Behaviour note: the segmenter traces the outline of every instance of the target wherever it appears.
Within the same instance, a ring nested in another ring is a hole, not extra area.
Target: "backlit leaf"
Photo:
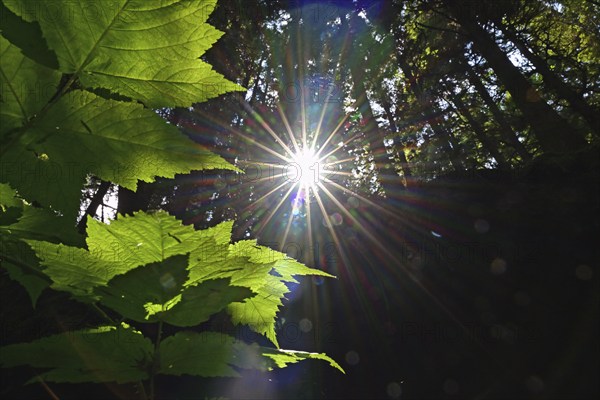
[[[153,346],[149,339],[145,338],[138,332],[124,326],[112,327],[107,326],[95,329],[68,332],[46,337],[29,343],[15,344],[2,347],[0,354],[0,364],[5,367],[28,365],[49,370],[39,375],[44,380],[50,382],[114,382],[121,383],[132,382],[147,379],[153,352]]]

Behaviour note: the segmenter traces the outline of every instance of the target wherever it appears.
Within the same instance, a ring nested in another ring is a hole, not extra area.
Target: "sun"
[[[316,189],[320,179],[321,169],[320,161],[315,151],[309,148],[301,149],[292,157],[292,162],[288,165],[287,172],[288,172],[287,177],[293,183],[299,183],[301,188],[309,188]]]

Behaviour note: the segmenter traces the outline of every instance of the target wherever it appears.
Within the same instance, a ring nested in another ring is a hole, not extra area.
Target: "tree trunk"
[[[399,177],[392,166],[392,162],[389,157],[383,141],[384,136],[380,131],[379,127],[373,113],[366,91],[364,83],[365,76],[364,71],[356,62],[356,60],[349,59],[347,50],[342,56],[342,60],[349,60],[350,68],[350,72],[353,84],[353,90],[357,108],[366,122],[363,130],[368,141],[370,149],[373,154],[376,172],[384,192],[388,194],[391,193],[389,186],[394,183],[393,181]],[[346,26],[347,32],[351,31],[356,25],[358,16],[354,12],[350,18],[350,24]],[[351,38],[351,48],[359,48],[353,36]]]
[[[547,152],[562,153],[566,151],[575,151],[585,147],[587,143],[579,133],[552,108],[542,99],[537,96],[535,90],[519,69],[512,64],[508,57],[502,50],[488,32],[478,25],[476,21],[464,14],[457,12],[455,17],[473,42],[476,48],[483,56],[511,95],[516,104],[530,124],[543,150]]]
[[[402,172],[404,176],[406,187],[410,187],[412,178],[412,172],[408,161],[404,152],[403,145],[400,141],[398,135],[398,130],[397,126],[395,122],[394,116],[391,111],[391,106],[387,100],[382,94],[381,103],[389,123],[390,129],[394,136],[393,139],[393,147],[400,160],[401,165],[400,165]]]
[[[523,39],[518,36],[514,31],[504,26],[500,26],[502,31],[511,42],[515,44],[518,49],[533,65],[542,76],[545,84],[560,97],[567,101],[573,110],[584,118],[592,130],[595,135],[600,135],[600,110],[595,110],[577,93],[550,69],[546,61],[541,57],[530,50]]]
[[[464,165],[460,157],[460,151],[459,146],[452,134],[434,119],[432,120],[428,114],[440,115],[442,114],[436,105],[432,104],[429,98],[425,96],[422,87],[417,81],[413,73],[411,68],[398,49],[398,44],[401,42],[395,30],[395,37],[396,41],[395,52],[398,64],[404,73],[406,78],[409,82],[410,88],[416,98],[424,102],[421,113],[424,120],[428,122],[436,136],[441,139],[442,145],[444,149],[449,156],[449,162],[454,170],[464,170]]]
[[[501,169],[508,170],[510,167],[503,154],[501,153],[495,140],[487,135],[482,125],[476,120],[460,97],[461,96],[450,93],[450,99],[456,108],[456,112],[463,115],[466,119],[484,148],[496,161]]]
[[[150,202],[153,189],[152,188],[152,183],[147,183],[138,181],[138,186],[135,192],[120,186],[118,190],[118,198],[117,213],[123,215],[128,214],[132,215],[134,212],[147,210]]]
[[[111,183],[107,181],[101,181],[89,204],[87,208],[85,213],[79,221],[77,225],[78,230],[80,234],[85,234],[86,229],[87,225],[87,216],[95,216],[97,211],[99,207],[102,203],[104,197],[108,191],[111,185]]]
[[[521,141],[519,141],[517,136],[513,129],[506,119],[504,115],[495,102],[477,75],[470,66],[466,66],[466,70],[469,76],[469,80],[485,103],[499,125],[503,139],[514,148],[523,160],[531,160],[531,155],[527,150]]]

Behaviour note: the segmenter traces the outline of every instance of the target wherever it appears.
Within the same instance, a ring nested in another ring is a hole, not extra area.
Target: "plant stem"
[[[115,321],[99,307],[96,303],[92,303],[91,306],[101,317],[105,319],[109,322],[114,325],[118,325],[116,321]]]
[[[148,397],[145,390],[145,387],[142,381],[138,381],[137,383],[139,391],[140,391],[141,396],[143,400],[148,400]]]
[[[60,400],[60,398],[54,392],[44,381],[41,377],[38,379],[43,388],[44,388],[53,400]]]
[[[155,342],[154,357],[151,374],[150,379],[150,400],[154,400],[154,394],[155,396],[154,387],[154,380],[155,372],[157,368],[160,364],[159,355],[159,348],[161,340],[162,335],[163,321],[159,321],[158,326],[158,330],[157,337]]]

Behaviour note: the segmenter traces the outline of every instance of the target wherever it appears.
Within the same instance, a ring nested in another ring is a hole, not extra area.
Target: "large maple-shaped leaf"
[[[155,262],[161,262],[171,256],[185,254],[198,245],[190,236],[197,233],[191,226],[183,226],[180,221],[162,211],[155,213],[138,213],[130,217],[122,217],[108,225],[88,217],[88,226],[87,249],[63,245],[40,240],[26,240],[46,268],[42,271],[53,281],[52,288],[67,291],[82,299],[97,298],[93,293],[95,287],[104,286],[117,275],[124,274],[137,267]]]
[[[81,187],[87,174],[91,173],[104,180],[135,190],[138,180],[152,182],[155,176],[172,177],[177,173],[189,172],[193,170],[217,168],[236,169],[220,157],[203,149],[188,139],[173,126],[167,124],[155,113],[137,104],[104,99],[88,92],[76,90],[62,97],[52,108],[52,112],[44,115],[37,120],[3,159],[3,168],[0,175],[0,180],[8,182],[26,198],[38,200],[41,204],[51,206],[65,213],[78,209]]]
[[[234,302],[228,306],[228,311],[231,315],[234,323],[248,325],[252,330],[265,336],[278,346],[275,329],[276,316],[289,289],[285,283],[297,283],[293,275],[317,275],[333,277],[326,272],[310,268],[288,257],[284,254],[263,246],[259,246],[255,240],[244,240],[227,246],[223,241],[199,247],[190,254],[190,282],[200,282],[207,279],[226,278],[231,278],[231,284],[250,288],[257,295],[248,298],[241,302]]]
[[[87,249],[76,248],[39,241],[28,240],[45,267],[44,272],[52,279],[54,288],[67,291],[84,300],[104,299],[104,304],[127,317],[140,322],[162,321],[179,326],[189,326],[205,321],[208,316],[226,307],[234,323],[247,325],[277,345],[275,329],[276,316],[289,289],[286,284],[295,282],[294,275],[313,275],[332,276],[325,272],[307,267],[280,253],[249,240],[230,244],[231,223],[227,222],[203,231],[195,231],[192,226],[186,226],[163,211],[155,213],[138,213],[133,216],[120,218],[108,225],[88,218]],[[173,291],[164,292],[166,283],[172,284]],[[203,304],[204,295],[212,299]],[[197,314],[192,310],[198,306]],[[184,258],[176,257],[190,254]]]
[[[118,327],[108,327],[64,333],[43,338],[29,343],[15,344],[3,347],[0,352],[0,364],[4,367],[26,365],[49,370],[39,375],[43,380],[51,382],[115,382],[120,383],[133,382],[147,379],[153,356],[153,346],[149,339],[145,338],[139,333],[125,326]]]
[[[150,107],[162,107],[189,106],[195,102],[201,102],[229,91],[243,89],[212,70],[211,66],[198,58],[223,34],[205,22],[215,5],[216,0],[116,0],[104,7],[94,0],[45,0],[7,1],[7,7],[27,21],[38,21],[50,48],[56,52],[61,70],[66,73],[75,73],[86,87],[103,87],[140,101]],[[47,14],[58,7],[61,13]],[[44,19],[43,15],[54,15]]]

